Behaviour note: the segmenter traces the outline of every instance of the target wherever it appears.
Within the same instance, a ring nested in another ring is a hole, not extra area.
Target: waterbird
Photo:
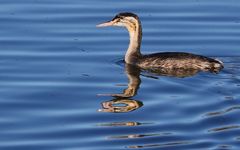
[[[222,62],[220,60],[211,58],[204,56],[190,53],[182,52],[163,52],[143,55],[140,50],[142,38],[142,29],[141,22],[139,18],[136,14],[129,12],[122,12],[117,14],[113,19],[104,23],[97,25],[97,27],[118,26],[127,28],[130,38],[129,46],[125,55],[125,63],[137,66],[142,69],[149,70],[156,70],[167,71],[176,69],[191,70],[204,71],[208,71],[217,73],[224,67]]]

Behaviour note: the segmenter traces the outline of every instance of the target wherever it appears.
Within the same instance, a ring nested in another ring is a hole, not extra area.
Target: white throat
[[[132,22],[132,24],[126,26],[126,27],[128,30],[130,38],[130,41],[129,46],[125,55],[125,62],[129,64],[135,64],[138,58],[141,57],[140,46],[141,46],[142,32],[141,25],[140,21],[139,21],[134,18],[134,22]]]

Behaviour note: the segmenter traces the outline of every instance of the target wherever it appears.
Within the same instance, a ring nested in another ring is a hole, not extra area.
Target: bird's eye
[[[117,22],[120,22],[121,20],[121,18],[119,18],[118,17]]]

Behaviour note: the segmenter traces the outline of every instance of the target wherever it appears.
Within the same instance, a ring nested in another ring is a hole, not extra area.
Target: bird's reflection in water
[[[100,112],[112,112],[116,113],[127,112],[133,111],[139,108],[143,105],[142,102],[136,100],[120,98],[119,99],[115,99],[110,101],[106,101],[102,103],[102,109],[99,109]]]
[[[127,75],[129,81],[128,86],[127,88],[123,90],[123,93],[111,94],[100,94],[105,96],[109,96],[116,97],[112,100],[103,102],[102,105],[102,109],[99,109],[100,112],[112,112],[116,113],[127,112],[133,111],[141,107],[143,104],[142,102],[137,100],[131,99],[130,98],[136,95],[139,88],[141,82],[140,75],[140,69],[134,66],[127,64],[125,64],[125,71]]]
[[[141,83],[140,75],[143,76],[151,78],[158,79],[160,75],[161,76],[166,76],[177,77],[181,78],[193,76],[199,72],[198,70],[192,70],[174,69],[170,70],[162,69],[156,68],[158,69],[144,70],[140,70],[140,68],[127,64],[125,64],[125,72],[128,78],[128,88],[124,89],[122,93],[112,94],[100,94],[98,95],[106,96],[110,96],[114,97],[114,99],[109,101],[102,102],[102,109],[99,109],[100,112],[105,112],[120,113],[133,111],[143,106],[143,103],[140,101],[132,99],[132,97],[136,95]],[[123,139],[133,139],[149,137],[158,137],[167,136],[172,133],[137,133],[131,134],[133,133],[129,134],[123,134],[108,136],[107,138],[108,140]],[[185,145],[192,144],[188,141],[173,141],[171,142],[151,144],[135,145],[126,146],[126,148],[130,149],[151,148],[160,148],[173,147],[181,145]],[[137,126],[142,125],[142,123],[136,122],[114,122],[110,123],[106,123],[100,125],[102,126]]]
[[[115,94],[97,94],[100,96],[111,96],[117,98],[129,98],[135,96],[137,94],[137,90],[138,90],[141,83],[140,74],[141,70],[137,67],[132,65],[126,64],[125,65],[125,72],[128,78],[128,86],[124,91],[123,89],[123,93]]]
[[[140,75],[152,78],[158,78],[158,76],[165,76],[180,77],[180,78],[192,76],[198,73],[198,70],[191,69],[185,70],[187,69],[163,69],[159,68],[148,70],[141,70],[137,67],[129,64],[125,64],[125,72],[128,78],[128,88],[124,89],[122,93],[110,94],[98,94],[101,96],[110,96],[114,97],[114,99],[109,101],[102,102],[102,109],[99,109],[99,112],[110,112],[117,113],[128,112],[133,111],[143,106],[143,103],[140,101],[132,99],[132,97],[136,95],[138,90],[141,83]]]

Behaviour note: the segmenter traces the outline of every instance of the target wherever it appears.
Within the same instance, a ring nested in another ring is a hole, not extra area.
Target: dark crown
[[[137,15],[133,13],[129,12],[123,12],[118,14],[111,20],[114,20],[120,18],[121,19],[125,17],[134,17],[135,19],[139,19]]]

